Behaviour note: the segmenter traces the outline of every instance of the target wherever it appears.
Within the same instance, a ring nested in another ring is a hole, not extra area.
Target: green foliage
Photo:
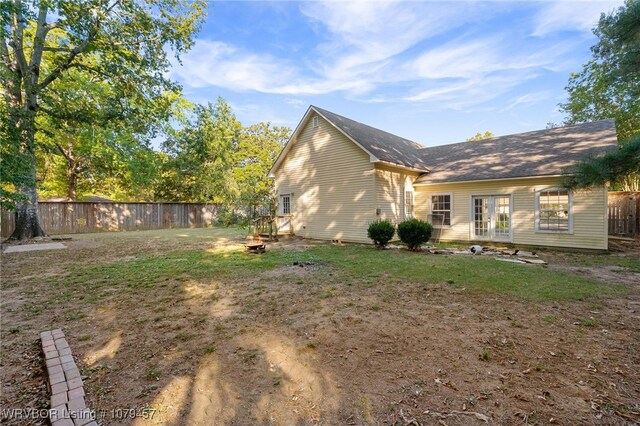
[[[378,220],[371,223],[368,228],[367,232],[368,238],[372,240],[377,247],[384,248],[393,237],[395,233],[395,229],[392,223],[388,220]]]
[[[566,87],[569,96],[567,102],[560,104],[560,110],[568,114],[564,124],[574,124],[611,118],[615,118],[618,136],[620,140],[627,139],[640,132],[640,96],[638,90],[640,83],[640,74],[634,78],[617,78],[616,64],[606,62],[600,62],[594,59],[588,62],[580,73],[572,74]]]
[[[163,200],[218,203],[228,208],[245,207],[254,212],[259,207],[269,205],[273,196],[274,180],[266,175],[291,133],[290,128],[273,126],[269,123],[260,123],[245,127],[237,120],[231,108],[223,98],[219,98],[215,105],[192,105],[189,112],[182,117],[178,128],[169,129],[168,137],[163,146],[164,153],[160,157],[160,179],[156,191],[156,197]],[[225,213],[221,218],[224,223],[238,223],[243,221],[238,217],[231,217]]]
[[[96,123],[96,112],[118,112],[107,120],[115,125],[131,122],[121,116],[150,116],[149,107],[161,105],[162,93],[177,90],[177,85],[166,77],[171,55],[178,56],[193,45],[193,34],[199,30],[206,8],[206,2],[199,0],[162,0],[115,2],[91,0],[81,2],[25,0],[21,2],[0,2],[0,84],[4,90],[1,105],[4,128],[2,138],[3,159],[2,188],[2,204],[15,203],[21,193],[23,201],[35,202],[36,162],[42,154],[36,140],[45,129],[41,127],[43,118],[49,118],[54,131],[46,135],[51,138],[68,135],[64,121]],[[38,229],[16,231],[21,236],[37,235]],[[37,222],[29,221],[19,225],[39,229]],[[77,90],[76,84],[103,92]],[[23,215],[27,208],[25,203],[18,211]],[[79,126],[73,125],[72,137]],[[139,175],[136,169],[130,176]],[[139,128],[131,133],[140,134]]]
[[[18,202],[26,200],[16,189],[21,186],[35,184],[27,166],[29,162],[29,154],[21,150],[19,144],[14,143],[18,138],[9,134],[16,129],[11,126],[9,120],[1,119],[0,125],[0,208],[4,210],[13,210]],[[7,117],[6,104],[0,101],[0,117]]]
[[[624,5],[611,14],[602,14],[598,24],[594,31],[599,40],[592,48],[593,58],[585,64],[582,71],[571,75],[566,89],[569,96],[567,102],[560,104],[561,110],[569,114],[564,123],[572,124],[610,118],[616,119],[619,140],[626,140],[640,133],[640,58],[640,0],[627,0]]]
[[[408,249],[414,251],[429,240],[432,234],[432,225],[419,219],[413,218],[404,221],[398,224],[397,230],[398,236],[403,243],[407,245]]]
[[[480,356],[480,359],[483,361],[487,361],[490,359],[491,353],[490,349],[484,349]]]
[[[567,175],[565,185],[569,188],[574,189],[589,188],[598,185],[619,182],[625,180],[629,181],[636,177],[640,176],[640,134],[631,140],[621,144],[617,150],[610,151],[601,156],[590,158],[578,164],[575,169],[568,171],[572,174]],[[637,182],[635,186],[640,186]]]
[[[38,129],[36,140],[38,148],[38,178],[39,194],[44,197],[63,196],[69,199],[81,199],[83,195],[95,194],[118,200],[151,200],[153,196],[153,186],[157,173],[157,157],[149,145],[149,141],[168,119],[181,97],[176,90],[160,92],[147,96],[133,88],[127,93],[122,93],[123,88],[101,76],[95,76],[90,72],[83,69],[72,69],[53,82],[42,97],[42,112],[37,118]],[[99,55],[89,55],[86,62],[95,63],[99,61]]]
[[[597,44],[592,47],[593,58],[585,64],[581,72],[571,75],[567,86],[568,98],[567,102],[560,104],[560,109],[568,114],[565,123],[572,124],[611,118],[615,118],[618,137],[620,141],[629,140],[640,134],[640,56],[640,0],[626,0],[625,4],[610,14],[602,14],[594,33],[599,39]],[[625,190],[640,190],[640,175],[633,171],[633,167],[618,164],[617,159],[623,163],[634,160],[632,153],[628,160],[623,159],[624,154],[620,153],[605,160],[591,160],[580,166],[580,176],[572,184],[578,186],[591,186],[589,182],[608,181]],[[629,170],[633,174],[622,175],[623,170]],[[622,150],[629,153],[634,147]],[[611,165],[612,169],[601,169]]]
[[[219,210],[217,214],[217,223],[222,226],[228,227],[234,225],[240,225],[244,226],[248,225],[248,218],[240,215],[233,209],[226,206],[222,206]]]
[[[171,179],[162,179],[157,192],[157,198],[165,200],[191,202],[209,202],[230,205],[239,197],[239,190],[232,175],[233,155],[238,148],[242,125],[236,118],[227,102],[222,98],[218,98],[216,104],[194,105],[182,121],[178,129],[169,129],[169,135],[162,148],[169,155],[164,158],[162,173]]]
[[[255,211],[256,208],[270,204],[271,199],[274,195],[274,179],[268,176],[268,172],[291,134],[291,130],[286,127],[273,126],[269,123],[258,123],[242,129],[238,148],[235,154],[234,166],[232,171],[233,177],[239,189],[239,194],[237,204],[241,206],[245,206]]]
[[[484,133],[478,132],[472,137],[466,139],[466,141],[478,141],[495,137],[493,133],[489,131],[485,131]]]
[[[600,40],[598,44],[592,48],[595,56],[605,58],[610,58],[617,63],[616,75],[623,78],[636,76],[640,67],[640,1],[636,0],[626,0],[625,5],[618,8],[617,12],[601,16],[598,26],[594,31]]]

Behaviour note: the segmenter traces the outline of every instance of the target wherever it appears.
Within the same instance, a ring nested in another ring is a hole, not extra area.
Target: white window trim
[[[534,232],[542,234],[566,234],[573,235],[573,192],[566,188],[558,187],[549,187],[547,188],[535,189],[535,225]],[[548,191],[567,191],[568,195],[568,230],[546,230],[540,229],[540,193]]]
[[[318,128],[319,126],[319,118],[318,116],[314,116],[312,119],[312,127],[314,128]]]
[[[291,193],[288,193],[284,194],[280,194],[279,213],[281,215],[290,215],[292,211],[292,195]],[[288,196],[289,200],[289,213],[285,213],[284,210],[284,205],[283,198]]]
[[[452,228],[453,224],[453,218],[454,218],[453,214],[454,208],[453,209],[454,200],[453,193],[430,193],[429,196],[429,214],[433,216],[433,206],[432,197],[437,196],[450,196],[450,225],[440,225],[432,224],[433,228],[448,229]]]

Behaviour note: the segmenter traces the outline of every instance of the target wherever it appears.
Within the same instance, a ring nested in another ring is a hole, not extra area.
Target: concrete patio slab
[[[64,249],[68,248],[64,244],[60,243],[44,243],[40,244],[36,244],[14,245],[8,246],[4,251],[4,253],[13,253],[21,252],[40,251],[45,250]]]

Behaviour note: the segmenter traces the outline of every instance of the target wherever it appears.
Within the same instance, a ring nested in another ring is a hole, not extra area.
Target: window
[[[542,231],[567,232],[571,232],[571,193],[565,189],[547,189],[536,192],[537,206],[537,230]]]
[[[405,191],[405,218],[413,218],[414,208],[413,191]]]
[[[291,214],[291,198],[290,194],[285,194],[280,196],[281,198],[281,212],[284,216],[285,215]]]
[[[431,209],[432,221],[434,225],[451,226],[451,197],[450,193],[445,195],[431,195]]]
[[[313,128],[318,128],[319,126],[319,118],[316,116],[314,116],[312,120]]]

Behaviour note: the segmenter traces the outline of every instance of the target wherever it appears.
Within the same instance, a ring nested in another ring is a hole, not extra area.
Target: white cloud
[[[519,96],[512,101],[508,106],[500,111],[503,112],[513,109],[519,106],[529,105],[544,101],[552,97],[551,91],[546,91],[541,91],[529,93]]]
[[[358,78],[375,80],[374,76],[397,61],[399,57],[429,38],[464,25],[482,16],[483,7],[452,2],[443,7],[443,3],[415,2],[371,2],[367,1],[341,2],[328,1],[320,3],[303,3],[300,10],[315,23],[319,23],[322,31],[328,30],[328,40],[318,46],[318,57],[316,61],[316,67],[321,74],[334,81],[354,80]],[[367,90],[370,85],[363,85],[362,89]]]
[[[411,102],[423,102],[438,103],[445,108],[456,109],[467,108],[487,102],[536,77],[543,71],[555,68],[561,68],[562,59],[573,46],[573,43],[559,43],[540,52],[531,53],[525,50],[521,52],[504,37],[497,35],[475,40],[459,39],[425,52],[413,60],[406,62],[400,70],[400,75],[414,75],[416,87],[425,86],[402,99]]]
[[[301,99],[293,98],[285,98],[284,101],[288,104],[297,107],[301,107],[306,106],[307,103]]]
[[[267,54],[257,54],[242,50],[226,43],[199,39],[196,43],[194,48],[186,55],[182,57],[182,66],[175,64],[172,68],[171,74],[192,87],[218,86],[236,90],[254,90],[262,92],[269,92],[275,87],[284,85],[299,72],[296,68],[279,59]]]
[[[480,33],[473,24],[490,16],[495,3],[481,3],[377,2],[345,2],[301,3],[301,12],[310,20],[299,24],[316,26],[319,40],[314,48],[298,52],[296,58],[286,59],[264,52],[257,53],[220,41],[198,40],[193,50],[183,57],[183,66],[174,66],[171,72],[173,77],[194,88],[216,86],[238,91],[254,91],[288,96],[283,102],[297,106],[305,104],[297,96],[343,92],[369,102],[437,103],[439,108],[464,108],[485,103],[538,76],[543,71],[567,71],[577,66],[569,59],[577,41],[546,40],[543,36],[526,46],[508,30],[503,29],[501,33]],[[581,10],[573,14],[573,26],[590,28],[589,20],[596,8],[576,6],[568,9],[562,2],[539,6],[544,8],[534,19],[535,33],[542,35],[557,28],[556,17],[571,15],[571,9],[577,7]],[[436,38],[458,30],[457,38],[435,45]],[[518,102],[534,102],[525,98]],[[390,88],[400,90],[392,94]],[[600,12],[603,3],[597,3]]]
[[[402,99],[406,101],[428,103],[437,105],[442,109],[447,109],[460,110],[465,109],[488,102],[504,94],[518,85],[526,83],[526,81],[536,77],[536,74],[528,73],[516,73],[516,74],[489,76],[480,76],[456,82],[439,82],[433,86],[437,86],[420,92]]]
[[[602,12],[607,13],[622,5],[622,1],[560,1],[547,4],[544,4],[544,8],[535,18],[535,23],[532,35],[537,36],[544,36],[554,32],[572,30],[576,31],[590,32],[597,24]]]

